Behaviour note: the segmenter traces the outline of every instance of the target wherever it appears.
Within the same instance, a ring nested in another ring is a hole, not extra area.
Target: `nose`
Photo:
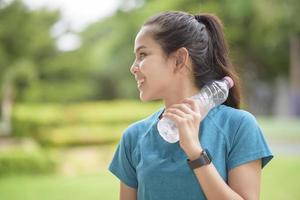
[[[131,73],[134,74],[139,71],[139,67],[136,62],[134,62],[131,67],[130,70]]]

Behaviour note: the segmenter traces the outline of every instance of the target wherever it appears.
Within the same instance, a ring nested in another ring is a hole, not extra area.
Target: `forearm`
[[[206,198],[209,200],[216,200],[214,199],[221,200],[243,200],[243,198],[229,187],[226,183],[222,178],[214,166],[213,163],[208,164],[210,165],[203,166],[199,168],[194,169],[194,172],[202,189],[205,194]]]
[[[202,166],[193,170],[202,189],[205,195],[208,200],[243,200],[243,198],[232,189],[229,186],[222,178],[212,162],[210,164]],[[191,161],[197,159],[203,150],[202,148],[198,146],[197,148],[192,148],[194,149],[188,152],[187,151],[187,155]]]

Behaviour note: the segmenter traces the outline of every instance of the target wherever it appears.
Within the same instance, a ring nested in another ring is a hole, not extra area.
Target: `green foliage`
[[[56,52],[54,39],[50,34],[50,28],[58,19],[59,14],[55,11],[40,10],[36,11],[29,11],[20,0],[15,0],[5,6],[0,7],[0,83],[1,89],[5,82],[13,83],[15,90],[15,100],[22,100],[24,93],[26,93],[26,89],[39,80],[41,75],[41,70],[45,65],[46,61],[52,59]]]
[[[75,126],[69,125],[62,126],[55,128],[41,128],[37,137],[38,141],[45,146],[75,146],[84,145],[82,146],[91,145],[98,145],[109,144],[117,142],[120,138],[123,132],[128,125],[127,122],[126,124],[116,125],[73,125]]]
[[[117,142],[128,125],[134,122],[142,119],[162,106],[161,102],[142,103],[138,101],[123,101],[120,100],[116,101],[112,101],[90,102],[74,104],[35,104],[29,103],[17,104],[14,110],[13,117],[13,130],[15,136],[23,137],[28,136],[37,139],[39,143],[48,146],[63,146],[84,145],[112,143]],[[298,140],[300,130],[299,125],[299,120],[283,119],[259,117],[258,121],[267,137],[273,139]]]
[[[132,100],[118,100],[112,101],[89,102],[73,104],[35,104],[29,103],[17,104],[14,111],[14,118],[17,120],[26,122],[30,123],[34,123],[38,124],[42,126],[52,125],[77,124],[105,124],[112,125],[121,123],[127,123],[131,121],[134,121],[146,116],[160,106],[162,102],[153,102],[144,104],[138,101]]]
[[[69,104],[64,105],[62,104],[17,104],[14,110],[13,119],[14,128],[13,126],[15,136],[28,136],[36,138],[41,144],[51,146],[89,145],[92,144],[101,144],[117,142],[125,129],[132,122],[137,121],[149,115],[161,106],[161,102],[154,102],[146,104],[136,101],[122,101],[118,101],[86,102],[87,103]]]
[[[50,34],[51,27],[59,18],[59,13],[55,11],[42,10],[30,11],[19,1],[14,0],[10,5],[0,7],[0,81],[7,79],[13,79],[16,87],[16,100],[30,102],[75,102],[89,100],[124,98],[138,98],[138,91],[133,77],[128,70],[134,60],[133,48],[135,36],[139,29],[147,18],[162,11],[173,10],[180,10],[189,12],[194,14],[206,12],[216,13],[223,20],[225,27],[225,33],[230,45],[231,55],[242,76],[242,80],[248,77],[265,80],[270,82],[280,76],[288,74],[289,58],[289,40],[292,35],[299,35],[300,28],[298,24],[300,3],[296,0],[280,1],[276,0],[263,2],[255,0],[215,1],[191,1],[187,2],[183,0],[147,1],[136,8],[129,10],[122,10],[122,6],[115,14],[91,25],[80,33],[82,45],[78,50],[67,52],[58,52],[55,47],[55,40]],[[245,81],[245,88],[249,84]]]
[[[38,174],[53,173],[55,170],[56,162],[55,158],[45,151],[40,149],[30,150],[23,149],[19,148],[16,147],[11,149],[5,150],[0,151],[0,176],[12,174]]]

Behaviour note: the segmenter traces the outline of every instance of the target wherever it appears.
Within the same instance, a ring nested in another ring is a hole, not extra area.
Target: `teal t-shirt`
[[[165,141],[159,134],[157,129],[157,125],[160,115],[164,109],[162,108],[150,116],[129,126],[125,131],[120,142],[110,165],[108,169],[124,183],[129,186],[137,189],[137,194],[138,200],[197,200],[206,199],[199,183],[194,173],[189,167],[187,163],[187,157],[183,150],[179,147],[179,142],[171,144]],[[199,131],[202,148],[207,148],[212,157],[212,161],[222,178],[227,182],[228,176],[228,172],[235,167],[254,160],[262,159],[262,168],[273,158],[272,154],[254,117],[249,112],[233,108],[223,105],[219,105],[211,110],[201,123]]]

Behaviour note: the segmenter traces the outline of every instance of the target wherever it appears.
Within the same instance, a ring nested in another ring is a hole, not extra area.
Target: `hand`
[[[199,140],[199,127],[202,120],[202,116],[200,112],[200,108],[198,104],[195,100],[189,98],[185,98],[180,104],[175,104],[166,109],[163,116],[168,118],[174,121],[179,131],[179,135],[180,141],[179,139],[180,146],[191,160],[195,158],[199,157],[200,153],[202,150]]]

